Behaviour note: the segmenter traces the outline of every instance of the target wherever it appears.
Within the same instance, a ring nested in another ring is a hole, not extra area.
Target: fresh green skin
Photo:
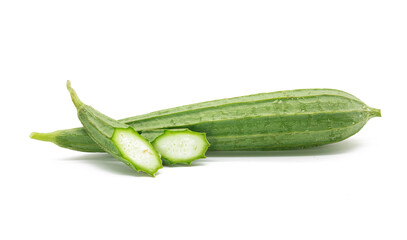
[[[155,130],[147,132],[143,132],[141,135],[149,140],[157,151],[160,153],[164,165],[185,164],[189,165],[195,160],[199,159],[206,158],[205,154],[207,150],[210,145],[206,138],[206,133],[193,132],[188,129],[166,129],[162,130]],[[178,158],[165,153],[165,152],[159,150],[161,141],[162,140],[168,137],[172,137],[174,136],[179,137],[198,136],[202,140],[203,144],[200,148],[202,149],[198,154],[194,156]]]
[[[370,118],[381,116],[379,109],[371,108],[352,95],[342,91],[333,89],[300,89],[294,90],[265,93],[211,101],[177,107],[119,120],[120,122],[128,124],[139,132],[146,132],[156,129],[187,128],[193,131],[206,133],[210,144],[209,151],[274,150],[303,149],[341,141],[357,133],[366,123]],[[62,130],[51,133],[35,133],[32,137],[39,140],[50,141],[62,147],[85,152],[98,152],[103,151],[95,145],[81,128]]]
[[[128,125],[110,118],[91,107],[81,102],[76,93],[71,87],[70,81],[67,82],[67,87],[71,95],[72,101],[77,109],[78,117],[87,133],[90,137],[101,149],[127,165],[136,171],[142,171],[152,176],[162,167],[160,156],[155,150],[149,141],[138,134],[138,132]],[[140,140],[149,146],[149,152],[155,155],[155,158],[158,164],[158,168],[154,169],[148,169],[140,165],[133,161],[120,151],[114,140],[115,138],[115,131],[125,129],[133,131],[133,135],[137,136]]]

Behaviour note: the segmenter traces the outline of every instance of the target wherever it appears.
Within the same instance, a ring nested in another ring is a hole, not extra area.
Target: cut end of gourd
[[[125,129],[116,129],[113,135],[112,140],[122,155],[123,158],[130,162],[133,167],[137,170],[145,172],[153,177],[157,171],[162,167],[162,163],[159,155],[150,143],[131,128]]]
[[[191,164],[195,160],[203,158],[206,158],[205,153],[210,145],[206,138],[205,134],[203,133],[194,132],[189,130],[177,131],[166,130],[162,135],[158,137],[154,140],[153,145],[162,156],[164,158],[170,163],[173,164],[179,163],[186,164]]]
[[[76,108],[78,109],[84,105],[84,104],[79,98],[75,91],[71,86],[71,84],[70,80],[67,80],[67,84],[66,85],[69,92],[71,96],[71,98]]]
[[[37,140],[43,141],[54,142],[55,142],[55,134],[51,133],[41,133],[33,132],[30,134],[30,138]]]

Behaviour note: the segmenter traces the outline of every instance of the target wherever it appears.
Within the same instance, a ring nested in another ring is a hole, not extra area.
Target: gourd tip
[[[35,139],[35,134],[37,133],[33,132],[29,134],[31,135],[29,137],[33,139]]]
[[[371,115],[370,113],[371,117],[382,117],[381,112],[381,110],[380,109],[372,108],[371,109]]]
[[[76,108],[78,109],[82,106],[84,105],[82,101],[80,100],[75,91],[71,86],[71,81],[69,80],[68,79],[66,85],[69,92],[70,92],[71,98]]]
[[[43,141],[47,141],[51,142],[55,141],[55,134],[53,133],[41,133],[33,132],[30,134],[30,138],[33,139]]]

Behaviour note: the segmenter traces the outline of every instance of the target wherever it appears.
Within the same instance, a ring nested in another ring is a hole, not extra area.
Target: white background
[[[1,152],[0,169],[0,239],[273,239],[407,239],[407,214],[406,101],[404,83],[407,77],[407,1],[343,1],[175,1],[4,1],[0,3]],[[301,88],[337,88],[354,94],[370,106],[382,109],[383,118],[373,118],[358,134],[343,142],[309,150],[267,153],[208,154],[207,159],[197,161],[190,167],[166,167],[154,178],[136,174],[121,163],[104,154],[87,154],[60,148],[52,144],[28,139],[31,131],[45,132],[80,126],[65,86],[67,78],[71,81],[82,100],[108,115],[117,119],[190,103],[263,92]]]

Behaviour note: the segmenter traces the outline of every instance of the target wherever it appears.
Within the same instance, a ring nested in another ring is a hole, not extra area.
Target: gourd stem
[[[43,141],[54,142],[56,138],[55,134],[51,133],[41,133],[33,132],[30,134],[30,138]]]
[[[72,100],[74,104],[77,109],[81,108],[84,104],[79,98],[76,93],[74,89],[71,87],[71,83],[68,79],[67,82],[67,88],[70,93],[71,97]]]
[[[381,117],[381,110],[379,109],[374,108],[370,108],[369,116],[372,118],[375,117]]]

